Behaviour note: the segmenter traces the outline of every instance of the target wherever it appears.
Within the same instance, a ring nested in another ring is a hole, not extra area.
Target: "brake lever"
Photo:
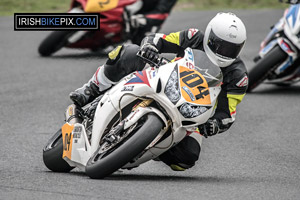
[[[142,56],[142,55],[141,51],[138,51],[136,55],[139,57],[145,62],[149,64],[154,67],[157,67],[158,69],[159,65],[159,58],[157,63]]]
[[[162,65],[166,64],[170,62],[169,60],[163,57],[159,57],[157,60],[157,62],[155,62],[152,60],[150,60],[142,56],[141,51],[138,51],[136,55],[142,59],[144,61],[154,67],[158,68]]]

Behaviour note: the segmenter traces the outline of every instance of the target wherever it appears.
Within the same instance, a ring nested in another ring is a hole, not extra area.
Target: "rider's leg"
[[[73,102],[81,107],[94,100],[98,96],[108,90],[112,86],[125,76],[137,70],[142,70],[145,65],[143,61],[138,57],[136,55],[140,47],[136,45],[123,45],[117,47],[108,54],[108,59],[104,65],[99,67],[91,79],[85,84],[80,88],[76,89],[75,91],[70,93],[70,97]]]
[[[183,171],[186,169],[193,167],[198,159],[200,154],[202,141],[202,137],[198,131],[193,131],[190,135],[186,137],[180,142],[178,144],[159,156],[159,159],[176,171]]]

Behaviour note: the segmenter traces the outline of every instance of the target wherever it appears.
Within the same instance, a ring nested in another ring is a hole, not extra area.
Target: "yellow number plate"
[[[179,69],[180,73],[180,77],[181,93],[186,101],[197,104],[206,105],[207,105],[211,104],[211,100],[208,85],[206,80],[202,75],[202,74],[195,70],[186,68],[187,67],[180,66]]]
[[[72,146],[73,136],[72,132],[74,128],[74,125],[71,125],[67,123],[62,126],[62,130],[63,146],[63,153],[62,157],[64,158],[65,157],[69,158],[71,161]]]
[[[101,12],[113,9],[114,8],[116,8],[119,2],[119,0],[89,0],[87,3],[85,8],[85,12],[89,13],[100,12]]]

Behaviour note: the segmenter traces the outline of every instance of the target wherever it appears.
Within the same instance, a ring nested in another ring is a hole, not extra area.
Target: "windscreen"
[[[206,53],[200,50],[195,50],[194,48],[193,52],[194,56],[195,69],[202,74],[205,78],[208,84],[208,87],[213,87],[219,85],[220,85],[223,80],[223,76],[221,71],[219,67],[212,63],[206,54]]]

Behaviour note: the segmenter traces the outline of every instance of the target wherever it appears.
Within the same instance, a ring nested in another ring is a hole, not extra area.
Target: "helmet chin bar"
[[[219,59],[216,61],[218,62],[218,66],[222,68],[225,67],[229,66],[230,65],[234,62],[235,59],[228,60],[224,61]]]
[[[235,59],[225,59],[221,57],[218,56],[211,51],[207,45],[204,45],[204,50],[208,57],[211,61],[213,63],[218,66],[222,68],[222,67],[226,67],[230,65],[234,62]]]

